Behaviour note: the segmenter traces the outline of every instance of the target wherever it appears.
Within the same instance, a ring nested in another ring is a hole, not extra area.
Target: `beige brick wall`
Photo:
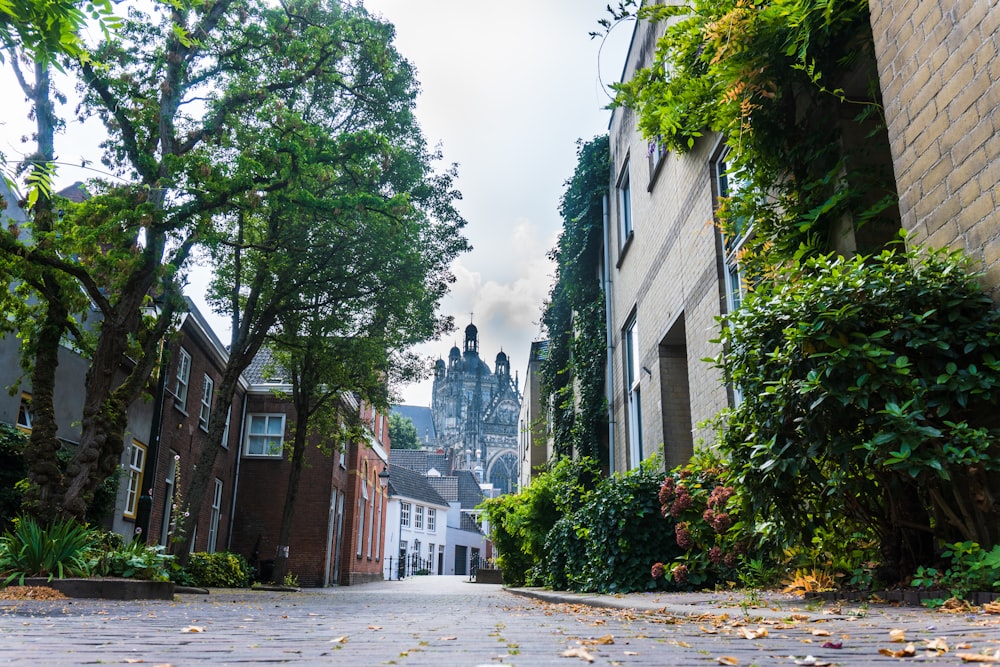
[[[886,0],[870,2],[873,34],[903,223],[915,242],[937,247],[951,246],[964,248],[986,272],[985,286],[1000,305],[1000,225],[996,211],[1000,205],[1000,3],[996,0]]]
[[[661,450],[665,439],[669,442],[679,426],[690,434],[688,440],[711,439],[710,433],[697,430],[697,423],[716,414],[728,401],[718,372],[701,359],[717,355],[718,347],[708,342],[717,335],[721,302],[713,209],[711,162],[717,141],[707,136],[688,155],[667,154],[655,174],[650,166],[648,142],[636,131],[634,114],[620,108],[613,116],[610,130],[612,167],[609,204],[612,343],[615,435],[613,451],[616,471],[637,466],[629,457],[624,355],[622,333],[631,315],[635,314],[639,339],[639,358],[640,378],[643,453],[646,457]],[[629,166],[633,237],[623,254],[618,231],[620,210],[614,194],[626,159]],[[638,25],[626,72],[634,71],[640,58],[649,55],[648,24]],[[674,354],[680,348],[687,361],[687,392],[675,386],[679,378],[677,359],[666,360],[660,345],[670,343]],[[669,463],[677,464],[677,452],[666,452]],[[683,400],[689,400],[687,414],[681,409]],[[682,317],[683,335],[677,337]]]

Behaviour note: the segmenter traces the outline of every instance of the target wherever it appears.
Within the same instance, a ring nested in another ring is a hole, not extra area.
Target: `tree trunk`
[[[284,581],[287,569],[288,554],[287,549],[289,544],[299,485],[304,462],[304,457],[307,446],[307,416],[301,415],[302,421],[296,420],[291,465],[278,538],[278,548],[274,564],[274,582],[279,584]]]

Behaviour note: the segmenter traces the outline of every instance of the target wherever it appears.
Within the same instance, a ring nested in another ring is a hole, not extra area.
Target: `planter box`
[[[486,568],[477,568],[475,576],[475,583],[502,584],[502,574],[500,569]]]
[[[175,586],[174,582],[164,582],[115,578],[71,578],[67,579],[25,578],[23,586],[42,586],[52,588],[71,598],[95,598],[119,600],[173,600]],[[21,583],[15,580],[9,585],[17,585]]]

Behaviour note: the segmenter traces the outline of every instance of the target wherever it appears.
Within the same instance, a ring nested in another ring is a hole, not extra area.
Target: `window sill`
[[[181,413],[186,417],[189,415],[185,408],[184,404],[180,403],[175,400],[173,404],[174,409]]]

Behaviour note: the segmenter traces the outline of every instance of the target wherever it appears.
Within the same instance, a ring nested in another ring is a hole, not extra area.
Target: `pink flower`
[[[664,506],[669,505],[673,498],[675,490],[674,481],[672,477],[667,477],[661,485],[658,495],[659,502]]]
[[[708,555],[710,560],[713,564],[718,565],[722,563],[724,558],[724,555],[720,547],[713,547],[709,550]]]
[[[663,563],[659,562],[654,563],[651,569],[651,576],[655,579],[659,579],[665,574],[665,569]]]
[[[729,513],[719,513],[715,515],[714,520],[711,525],[717,533],[723,533],[731,527],[733,522]]]
[[[679,517],[683,512],[690,508],[693,503],[693,501],[687,490],[680,486],[678,486],[674,501],[670,509],[670,514],[675,518]]]
[[[682,522],[675,525],[675,538],[679,547],[685,550],[691,549],[694,545],[689,529],[689,524],[686,522]]]
[[[671,572],[674,580],[678,585],[683,585],[687,582],[689,571],[687,565],[679,564],[674,567]]]

